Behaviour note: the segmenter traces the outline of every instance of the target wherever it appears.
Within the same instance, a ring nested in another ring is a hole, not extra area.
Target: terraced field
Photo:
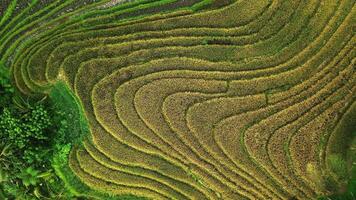
[[[346,140],[355,129],[356,111],[355,35],[356,9],[354,0],[140,0],[133,1],[83,0],[59,1],[55,0],[1,0],[0,5],[0,60],[11,68],[13,81],[23,95],[35,97],[50,94],[52,86],[63,81],[78,98],[91,132],[83,144],[70,150],[69,168],[84,185],[95,191],[116,196],[130,194],[151,199],[233,199],[313,199],[321,195],[329,194],[326,179],[339,180],[327,162],[328,156],[336,153],[343,154]],[[75,192],[77,185],[68,181],[68,186]],[[96,196],[95,192],[80,195]]]

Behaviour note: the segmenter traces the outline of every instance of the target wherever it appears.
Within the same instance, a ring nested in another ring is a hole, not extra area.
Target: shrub
[[[0,172],[0,199],[40,199],[48,198],[53,199],[64,198],[70,196],[64,188],[62,180],[57,176],[51,166],[53,154],[60,152],[64,155],[69,153],[71,146],[65,138],[68,129],[67,122],[64,118],[64,113],[58,112],[53,109],[52,105],[43,101],[32,103],[23,100],[22,97],[16,95],[9,79],[6,73],[0,73]],[[0,66],[0,70],[4,70],[4,66]]]

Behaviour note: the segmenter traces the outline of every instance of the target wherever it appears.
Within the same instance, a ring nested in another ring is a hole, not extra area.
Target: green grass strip
[[[160,0],[136,0],[136,1],[119,4],[113,7],[106,9],[100,10],[96,10],[80,15],[73,16],[73,20],[78,18],[82,20],[84,19],[97,17],[102,15],[111,14],[114,12],[119,11],[130,8],[138,6],[138,5],[151,3]]]
[[[69,166],[68,162],[70,150],[83,147],[82,142],[86,137],[91,140],[90,135],[89,126],[84,114],[83,108],[80,104],[78,99],[64,82],[57,82],[53,87],[49,94],[50,99],[54,104],[54,108],[64,112],[66,120],[68,124],[66,132],[67,136],[66,140],[68,144],[59,149],[53,157],[52,166],[57,174],[64,183],[67,190],[75,196],[78,196],[98,199],[117,200],[143,200],[144,198],[131,195],[121,195],[115,197],[92,189],[81,181],[73,172]]]
[[[116,17],[123,14],[130,14],[131,12],[135,12],[141,10],[151,8],[162,6],[168,4],[177,2],[177,0],[164,0],[160,1],[155,1],[144,4],[135,4],[135,6],[124,7],[120,9],[116,12],[107,16],[104,15],[103,17],[99,18],[98,17],[94,18],[85,19],[80,22],[81,27],[87,28],[91,28],[95,27],[97,22],[99,22],[105,25],[106,27],[108,23],[111,26],[113,20],[118,20],[114,17]],[[127,17],[123,18],[118,21],[124,21],[122,20],[129,19],[129,20],[133,17]],[[140,14],[142,15],[138,15],[135,17],[145,16],[144,14]],[[155,12],[157,13],[161,13],[164,11],[158,11],[160,12]],[[148,14],[151,15],[153,14]]]
[[[71,91],[67,85],[63,82],[57,82],[50,91],[49,96],[55,108],[65,113],[65,115],[67,118],[67,122],[69,122],[68,131],[70,133],[70,138],[68,138],[68,141],[76,145],[81,144],[85,137],[90,135],[89,125],[84,115],[84,111],[77,98]]]
[[[15,51],[14,50],[19,48],[19,43],[21,42],[25,44],[27,44],[27,42],[39,37],[39,35],[33,36],[32,33],[37,31],[37,33],[40,32],[37,28],[41,28],[42,27],[37,27],[31,31],[21,36],[9,47],[7,48],[0,48],[0,52],[5,51],[1,57],[0,57],[2,61],[7,61],[8,59],[8,54],[10,54]],[[29,19],[27,18],[37,17],[43,12],[48,13],[43,16],[41,16],[39,20],[44,20],[42,18],[52,14],[55,14],[55,11],[59,10],[66,6],[71,5],[69,4],[74,2],[72,0],[60,4],[60,6],[58,6],[53,9],[47,9],[54,4],[60,3],[59,1],[49,5],[46,7],[46,10],[42,9],[41,11],[37,12],[33,15],[32,15],[20,22],[18,23],[24,23],[23,21]],[[29,7],[24,10],[21,14],[16,16],[10,23],[10,24],[16,22],[14,21],[18,21],[21,17],[20,15],[24,15],[26,14],[28,9],[32,8],[36,3],[39,0],[33,0]],[[78,13],[82,12],[82,10],[89,9],[101,3],[99,2],[100,3],[95,3],[88,5],[85,7],[74,11],[74,13]],[[56,18],[56,20],[59,20],[64,18],[73,14],[73,13],[67,13],[67,14],[60,17]],[[0,41],[4,40],[7,38],[5,37],[0,37]],[[6,34],[14,34],[10,31],[6,31],[9,32]],[[63,26],[58,26],[59,31]],[[0,34],[5,31],[0,29]],[[4,45],[4,42],[0,43],[0,45]],[[4,28],[8,28],[9,24]],[[27,28],[29,25],[24,26]],[[106,2],[110,0],[108,0],[103,1]],[[17,23],[15,27],[19,25]],[[21,27],[22,30],[25,27]]]
[[[13,45],[9,48],[5,48],[8,43],[15,37],[23,32],[29,29],[37,24],[42,20],[55,14],[55,13],[63,8],[68,5],[72,3],[72,1],[68,1],[64,3],[61,3],[57,1],[53,3],[42,9],[38,12],[36,12],[32,15],[29,16],[25,19],[20,22],[14,27],[12,28],[16,31],[10,31],[2,38],[0,40],[1,46],[0,44],[0,49],[11,49],[17,46],[17,43],[22,40],[16,40]],[[6,51],[4,57],[6,58],[7,56]],[[25,37],[26,39],[26,33],[25,35],[24,33]]]
[[[17,15],[8,23],[6,25],[4,28],[0,29],[0,35],[2,35],[2,34],[7,32],[7,33],[11,31],[7,29],[11,29],[11,28],[15,23],[16,25],[14,26],[16,26],[18,22],[19,24],[18,20],[20,20],[23,15],[25,15],[35,6],[38,1],[39,0],[32,0],[28,7],[25,8],[27,9],[24,9],[21,13]],[[1,39],[3,39],[3,37],[0,38]]]
[[[66,85],[62,82],[58,82],[58,83],[54,85],[49,95],[50,98],[54,105],[55,109],[63,111],[65,113],[66,121],[69,123],[66,132],[73,140],[69,141],[69,138],[65,138],[70,142],[68,145],[70,147],[76,146],[80,146],[82,139],[85,135],[89,134],[89,130],[88,125],[83,119],[84,118],[81,107],[78,101]],[[66,187],[72,194],[76,195],[85,194],[89,194],[90,188],[81,182],[70,169],[68,163],[69,150],[64,148],[59,151],[57,151],[53,158],[52,165],[55,170],[56,174],[63,180]]]
[[[215,0],[204,0],[200,2],[196,4],[194,4],[191,8],[193,12],[194,10],[194,12],[205,8],[211,5],[214,1]]]
[[[133,12],[136,11],[143,9],[147,9],[153,7],[162,6],[166,4],[177,2],[177,0],[166,0],[162,1],[152,0],[147,0],[146,4],[137,4],[131,3],[134,5],[129,6],[125,6],[125,4],[121,5],[124,7],[120,7],[115,15],[116,15]],[[15,49],[22,49],[23,46],[29,44],[27,43],[31,43],[32,39],[25,41],[19,48],[18,44],[17,46],[18,42],[17,40],[13,45],[6,49],[5,55],[0,58],[4,61],[5,61],[9,58],[11,53],[15,51]],[[92,21],[96,19],[90,19],[92,18],[80,20],[81,16],[80,15],[78,20],[78,18],[74,18],[70,21],[75,21],[79,23],[80,25],[79,27],[84,30],[89,27],[91,28],[91,24],[87,22],[90,20],[89,19]],[[147,16],[143,14],[136,17],[130,17],[126,19],[120,20],[121,21],[127,21],[141,19]],[[107,23],[108,22],[112,21],[111,16],[107,17],[105,17],[105,19],[101,19],[100,22],[103,23],[106,18]],[[64,28],[66,24],[59,25],[56,29]],[[40,36],[36,36],[37,39]],[[50,31],[53,32],[53,30]],[[185,8],[188,9],[190,8]],[[174,9],[177,10],[179,9]],[[157,12],[160,13],[162,12]]]
[[[136,11],[141,9],[145,9],[153,7],[155,7],[177,2],[177,0],[167,0],[163,1],[150,3],[143,5],[139,5],[139,6],[124,10],[123,10],[118,13],[127,13]],[[12,47],[11,45],[10,51],[7,51],[7,52],[3,59],[7,60],[6,59],[8,55],[7,53],[9,53],[13,51],[12,48],[16,49],[20,48],[18,46],[14,45]],[[184,7],[180,9],[190,9],[190,7]],[[133,19],[130,17],[127,20]],[[142,16],[137,16],[140,18],[142,18]],[[151,1],[153,0],[149,0]],[[179,9],[178,7],[177,9]],[[30,41],[29,39],[28,41]],[[35,87],[34,85],[33,87]]]
[[[15,9],[17,2],[17,0],[12,0],[11,3],[6,10],[4,14],[1,18],[0,25],[0,27],[10,18],[12,14]]]

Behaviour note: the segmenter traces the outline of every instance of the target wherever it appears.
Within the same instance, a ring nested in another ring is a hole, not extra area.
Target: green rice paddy
[[[76,141],[66,161],[56,160],[55,169],[70,191],[79,196],[100,199],[222,199],[226,200],[261,199],[311,199],[335,193],[335,188],[343,187],[345,180],[330,160],[335,156],[347,160],[351,169],[355,164],[348,152],[355,153],[355,142],[351,144],[356,132],[356,75],[355,71],[356,39],[355,35],[356,9],[355,0],[124,0],[0,0],[0,59],[9,69],[12,80],[22,95],[38,98],[48,95],[58,108],[71,113],[71,131],[67,133]]]

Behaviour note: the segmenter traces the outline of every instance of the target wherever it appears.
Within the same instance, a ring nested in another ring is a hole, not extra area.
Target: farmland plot
[[[354,0],[151,0],[115,1],[101,0],[31,1],[0,1],[0,59],[10,68],[12,80],[22,95],[38,98],[52,94],[59,84],[68,91],[77,102],[79,115],[87,125],[87,136],[77,145],[72,148],[66,166],[55,168],[71,190],[78,195],[101,199],[138,197],[153,199],[312,199],[333,193],[345,184],[345,180],[330,160],[337,158],[351,160],[345,156],[356,129],[355,100],[356,96],[355,43],[356,6]]]

